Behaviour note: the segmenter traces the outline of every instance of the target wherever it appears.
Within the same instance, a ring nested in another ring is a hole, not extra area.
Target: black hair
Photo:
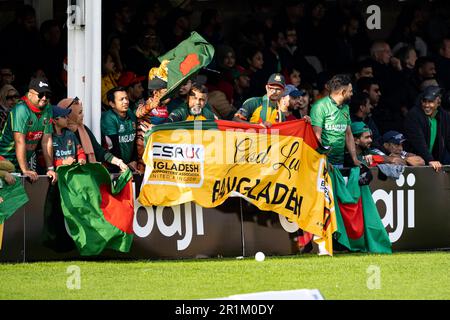
[[[352,96],[350,103],[350,110],[351,114],[353,114],[357,113],[362,105],[365,105],[370,98],[369,99],[369,94],[365,92],[357,92],[356,94]]]
[[[339,90],[351,84],[351,79],[349,75],[345,74],[337,74],[330,79],[327,84],[330,91],[330,92],[334,92]]]
[[[378,81],[374,78],[370,77],[361,77],[361,78],[357,80],[356,85],[358,91],[361,92],[366,91],[370,91],[370,87],[373,85],[379,85]]]
[[[123,91],[123,92],[127,92],[127,89],[125,87],[117,86],[119,87],[114,87],[114,88],[109,90],[107,93],[107,98],[108,102],[112,102],[115,103],[115,93]]]
[[[188,96],[192,96],[194,90],[199,92],[203,94],[208,94],[208,90],[206,86],[202,84],[199,84],[194,82],[189,92]]]

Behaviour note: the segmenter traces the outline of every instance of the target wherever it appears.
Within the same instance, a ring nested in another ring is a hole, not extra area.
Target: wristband
[[[50,166],[46,169],[49,171],[52,170],[50,171],[54,171],[55,167],[54,169],[54,166]]]

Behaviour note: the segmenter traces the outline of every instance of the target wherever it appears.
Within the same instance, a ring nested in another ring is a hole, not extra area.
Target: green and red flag
[[[93,163],[83,165],[62,166],[57,169],[58,177],[58,185],[60,190],[63,213],[71,235],[81,255],[98,255],[105,249],[111,249],[123,252],[129,252],[133,238],[134,198],[132,192],[132,174],[129,169],[113,181],[108,171],[101,164]]]
[[[173,49],[158,58],[161,63],[165,60],[169,61],[167,68],[167,94],[160,100],[162,100],[171,95],[172,92],[177,92],[178,88],[183,84],[183,82],[192,76],[203,67],[207,66],[212,61],[214,54],[214,47],[195,31],[191,33],[190,37],[180,43]]]
[[[16,183],[9,185],[3,181],[0,181],[1,186],[0,187],[0,197],[4,201],[0,201],[0,225],[2,224],[9,218],[21,207],[26,204],[29,200],[28,196],[19,178],[16,178]]]
[[[359,186],[360,167],[355,167],[351,169],[347,184],[338,168],[329,172],[332,180],[337,226],[337,230],[334,235],[339,243],[352,251],[356,251],[376,253],[392,253],[391,243],[388,235],[383,225],[368,185]]]

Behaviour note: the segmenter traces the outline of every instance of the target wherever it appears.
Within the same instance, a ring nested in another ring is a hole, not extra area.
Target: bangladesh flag
[[[0,188],[0,197],[4,201],[0,201],[0,225],[2,224],[9,218],[21,207],[27,203],[29,199],[21,182],[19,178],[16,178],[15,184],[11,185],[6,184],[4,181],[0,181],[2,185]]]
[[[133,230],[134,200],[131,182],[132,175],[129,169],[113,181],[108,171],[99,163],[89,163],[85,165],[62,166],[57,169],[58,175],[58,185],[60,190],[63,213],[71,235],[81,255],[86,256],[99,254],[105,249],[112,249],[122,252],[129,252],[133,238]]]
[[[192,76],[203,67],[208,65],[212,61],[214,54],[214,47],[203,38],[196,31],[192,32],[190,37],[180,43],[173,49],[158,58],[161,63],[165,60],[169,60],[168,66],[167,87],[167,92],[165,96],[161,98],[161,102],[167,97],[171,95],[172,92],[177,92],[179,87],[183,84],[184,81]]]
[[[329,173],[332,178],[333,191],[335,202],[336,219],[338,228],[335,234],[337,241],[352,251],[357,251],[377,253],[392,253],[391,244],[387,233],[383,225],[368,185],[359,186],[360,167],[355,167],[351,169],[347,184],[346,184],[342,175],[338,169],[334,169]]]

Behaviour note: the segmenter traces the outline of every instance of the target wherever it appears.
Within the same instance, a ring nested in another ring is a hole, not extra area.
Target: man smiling
[[[36,78],[31,81],[29,85],[29,90],[25,96],[14,106],[9,115],[3,133],[0,138],[0,155],[13,163],[17,172],[21,172],[32,181],[36,181],[38,178],[35,165],[32,160],[35,155],[36,148],[40,142],[42,146],[43,155],[47,166],[47,175],[52,179],[52,183],[56,183],[57,177],[53,165],[53,144],[52,137],[53,129],[51,124],[52,112],[49,104],[49,100],[51,93],[50,87],[46,79]]]

